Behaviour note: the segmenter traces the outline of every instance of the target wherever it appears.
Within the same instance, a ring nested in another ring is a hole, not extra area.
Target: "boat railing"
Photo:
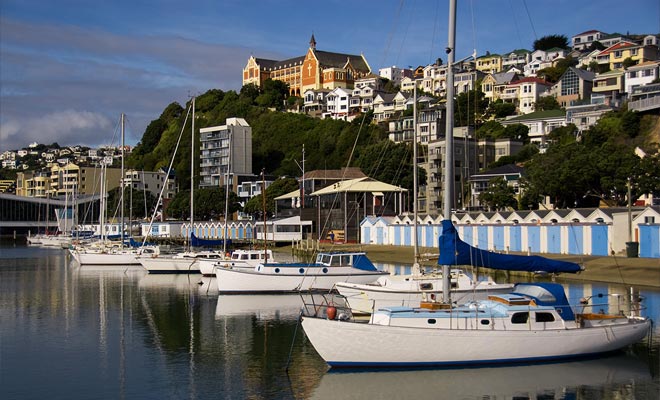
[[[628,295],[616,293],[601,293],[581,298],[579,301],[578,313],[582,315],[593,314],[593,315],[628,316],[639,316],[642,311],[646,309],[646,306],[642,304],[643,298],[642,296],[632,294]]]
[[[342,321],[353,320],[353,314],[346,298],[345,297],[335,293],[306,293],[301,295],[303,304],[302,311],[302,315],[308,317],[342,320]]]

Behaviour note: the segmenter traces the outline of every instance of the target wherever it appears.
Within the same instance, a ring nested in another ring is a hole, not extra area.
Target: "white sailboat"
[[[124,158],[125,116],[122,112],[121,117],[121,176],[122,194],[120,197],[121,219],[120,234],[121,241],[118,243],[108,241],[105,234],[106,228],[106,196],[107,192],[106,185],[106,165],[102,162],[101,185],[101,195],[99,219],[100,231],[100,240],[96,242],[88,244],[78,244],[70,246],[69,251],[79,265],[140,265],[136,257],[141,254],[157,255],[159,251],[158,246],[144,246],[138,249],[124,247],[124,216],[123,212],[124,208]]]
[[[569,303],[562,286],[555,283],[535,283],[517,284],[510,294],[489,296],[488,300],[477,300],[457,306],[452,305],[450,297],[449,265],[464,265],[479,259],[481,266],[512,270],[558,272],[579,272],[582,268],[576,264],[533,256],[529,257],[498,254],[474,248],[461,241],[451,221],[451,207],[453,200],[453,97],[454,89],[452,68],[454,63],[456,0],[450,0],[447,90],[447,129],[443,232],[439,239],[439,262],[443,270],[443,303],[425,307],[387,307],[376,310],[365,324],[354,318],[349,307],[338,309],[333,301],[320,308],[318,304],[306,305],[302,319],[302,326],[308,338],[321,357],[332,367],[378,367],[481,366],[495,364],[547,361],[597,355],[621,349],[644,338],[650,330],[651,321],[636,314],[636,309],[628,314],[605,315],[595,311],[586,303],[574,308]]]
[[[418,221],[417,134],[417,84],[414,88],[413,117],[413,179],[414,183],[413,222],[413,230],[414,259],[411,274],[383,276],[374,282],[363,284],[348,282],[337,282],[336,289],[340,295],[346,297],[354,313],[371,313],[380,307],[393,306],[408,306],[419,305],[421,301],[433,301],[442,298],[443,286],[443,274],[436,271],[429,273],[424,272],[419,264],[418,233]],[[452,269],[450,273],[450,286],[454,300],[484,299],[490,294],[508,292],[514,284],[498,283],[488,276],[483,280],[476,279],[467,272],[461,269]]]
[[[207,251],[194,251],[192,243],[193,239],[194,225],[194,173],[195,113],[195,97],[193,97],[191,104],[192,113],[191,126],[191,165],[190,210],[190,240],[186,251],[174,254],[164,254],[144,255],[137,258],[137,262],[143,266],[150,273],[200,273],[199,264],[199,260],[206,259],[216,260],[224,258],[224,254],[213,250]]]

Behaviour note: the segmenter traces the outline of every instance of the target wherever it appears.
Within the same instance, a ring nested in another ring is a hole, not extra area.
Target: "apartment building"
[[[225,125],[209,127],[200,129],[200,187],[217,187],[226,185],[227,174],[229,173],[229,182],[235,191],[239,180],[232,179],[237,176],[252,176],[252,130],[248,123],[242,118],[227,118]]]

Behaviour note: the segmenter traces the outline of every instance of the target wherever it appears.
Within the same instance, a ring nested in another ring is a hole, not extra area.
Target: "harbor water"
[[[150,275],[140,267],[78,267],[65,250],[2,244],[0,250],[0,398],[6,399],[412,399],[660,399],[660,343],[657,323],[660,319],[660,289],[632,288],[644,298],[642,315],[656,320],[651,336],[619,353],[600,358],[568,362],[487,368],[443,369],[400,371],[330,370],[307,340],[297,321],[302,299],[296,295],[218,295],[214,279],[195,275]],[[632,289],[625,285],[591,284],[569,284],[568,293],[599,292],[629,294]]]

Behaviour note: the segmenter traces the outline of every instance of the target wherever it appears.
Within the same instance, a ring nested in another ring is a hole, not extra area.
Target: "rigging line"
[[[436,2],[436,9],[434,21],[433,26],[433,33],[431,37],[431,47],[429,57],[429,64],[433,63],[433,55],[435,43],[435,39],[437,35],[436,33],[436,29],[438,25],[439,21],[438,16],[439,10],[439,6],[440,2]]]
[[[477,49],[476,42],[476,27],[474,13],[474,5],[472,0],[470,2],[471,17],[472,27],[473,45],[473,49],[475,49],[475,64],[476,62],[476,47]]]
[[[394,65],[398,64],[399,60],[400,57],[402,53],[406,42],[407,34],[409,30],[409,28],[412,24],[414,16],[414,12],[415,8],[413,2],[413,8],[409,18],[408,22],[405,27],[405,29],[403,33],[401,42],[398,53],[394,59],[395,61]]]
[[[531,27],[533,31],[535,39],[539,40],[538,39],[538,38],[533,22],[527,6],[526,0],[524,0],[522,1],[527,14],[528,18],[530,22]]]
[[[525,47],[523,43],[518,22],[518,20],[515,16],[515,11],[516,11],[513,5],[512,0],[509,0],[510,8],[511,6],[511,11],[514,16],[513,20],[516,31],[518,37],[520,48],[522,49]]]
[[[404,3],[404,0],[400,0],[399,5],[394,20],[392,24],[392,28],[389,33],[387,44],[384,50],[381,65],[385,65],[386,60],[393,38],[395,35],[397,22],[400,18]]]
[[[188,118],[191,115],[192,103],[189,107],[183,124],[175,147],[167,171],[166,176],[169,177],[171,173],[176,153],[177,153],[186,125]],[[147,232],[151,232],[152,227],[158,210],[158,206],[162,203],[163,194],[167,186],[165,183],[162,187],[154,207],[154,211],[152,214],[149,224]],[[146,243],[148,235],[145,235],[142,244],[143,247]],[[191,223],[189,231],[193,232],[192,231],[193,228]]]

